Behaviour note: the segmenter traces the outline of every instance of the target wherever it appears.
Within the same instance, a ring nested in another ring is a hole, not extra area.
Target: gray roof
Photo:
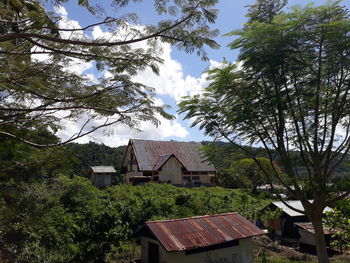
[[[91,168],[94,173],[116,173],[116,171],[113,166],[94,166],[92,167]]]
[[[293,210],[288,207],[281,201],[272,202],[272,204],[283,210],[283,212],[287,214],[292,217],[300,216],[304,216],[304,214],[302,214]],[[292,200],[288,201],[285,201],[287,204],[299,210],[304,211],[304,209],[301,202],[297,200]],[[331,211],[333,211],[334,210],[329,207],[326,207],[323,212],[323,213]],[[314,200],[308,200],[312,202]]]
[[[216,170],[212,163],[206,160],[203,153],[199,149],[202,145],[196,142],[188,142],[166,141],[159,141],[145,140],[131,139],[130,141],[133,147],[134,151],[139,167],[140,171],[153,171],[158,170],[163,163],[173,154],[188,171],[211,172],[215,172]]]

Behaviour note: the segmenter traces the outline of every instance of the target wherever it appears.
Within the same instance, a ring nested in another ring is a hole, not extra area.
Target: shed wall
[[[251,238],[248,238],[239,240],[239,246],[235,246],[213,250],[192,254],[186,255],[184,251],[176,252],[167,252],[158,241],[146,237],[142,237],[141,242],[141,263],[152,263],[148,261],[148,241],[159,245],[159,263],[201,263],[205,262],[218,261],[237,263],[252,263],[252,242]],[[226,259],[228,261],[223,261]]]

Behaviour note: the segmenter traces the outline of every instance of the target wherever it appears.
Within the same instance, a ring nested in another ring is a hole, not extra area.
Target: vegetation
[[[194,189],[180,188],[164,184],[149,184],[142,186],[120,185],[100,190],[91,185],[90,181],[81,177],[68,178],[63,176],[53,179],[23,186],[20,193],[0,198],[0,261],[5,262],[101,262],[108,257],[113,258],[113,254],[123,253],[128,240],[129,244],[138,227],[148,220],[172,218],[237,211],[249,218],[254,218],[256,210],[266,205],[270,201],[252,196],[243,190],[231,190],[218,187],[214,188],[198,188]]]
[[[325,221],[326,225],[332,229],[336,230],[336,232],[333,236],[332,246],[339,249],[341,253],[346,249],[346,250],[350,249],[350,198],[338,201],[335,206],[333,212],[327,212],[327,216]]]
[[[69,153],[74,157],[73,173],[80,176],[87,177],[89,176],[89,168],[92,166],[112,166],[116,169],[117,173],[117,177],[114,183],[118,183],[122,181],[121,174],[120,176],[119,170],[122,164],[122,160],[124,156],[125,146],[120,146],[115,148],[109,147],[105,145],[92,142],[87,143],[89,144],[78,144],[76,143],[68,144],[67,147],[69,149]]]
[[[0,93],[0,134],[3,139],[13,139],[35,147],[44,147],[65,144],[102,128],[106,134],[114,132],[108,128],[116,124],[124,124],[134,129],[138,128],[140,121],[148,121],[159,124],[157,117],[173,118],[164,111],[165,107],[155,105],[153,89],[143,84],[132,81],[132,76],[148,68],[157,73],[162,60],[159,56],[162,43],[166,42],[179,49],[189,53],[195,52],[206,60],[205,47],[217,48],[218,44],[212,38],[218,34],[218,30],[212,30],[208,25],[216,20],[216,10],[212,9],[218,0],[201,0],[170,1],[154,0],[155,11],[159,14],[159,22],[152,25],[138,26],[139,21],[136,14],[120,14],[121,9],[131,2],[140,2],[125,0],[111,0],[107,5],[109,9],[118,11],[119,17],[107,17],[103,5],[89,0],[78,1],[78,5],[90,12],[90,19],[97,22],[80,28],[68,25],[63,15],[46,10],[51,10],[68,0],[47,1],[43,0],[5,0],[0,2],[1,17],[0,28]],[[66,140],[48,143],[38,140],[34,135],[55,133],[64,128],[63,120],[81,123],[80,128],[76,133],[70,134]],[[71,70],[72,63],[90,63],[94,70],[99,73],[99,77],[92,80]],[[89,31],[96,26],[103,28],[104,36],[92,38]],[[144,43],[143,48],[136,44]]]
[[[274,176],[293,198],[300,200],[307,216],[314,226],[318,259],[320,263],[328,263],[329,259],[322,227],[322,213],[325,207],[349,195],[349,180],[344,178],[334,181],[334,171],[346,157],[350,149],[350,133],[341,131],[349,131],[350,78],[349,27],[350,19],[348,10],[337,1],[331,1],[322,6],[307,5],[303,7],[293,7],[290,12],[281,11],[287,1],[273,0],[266,1],[258,0],[256,4],[251,6],[248,13],[249,20],[242,30],[232,32],[228,36],[239,36],[230,45],[232,49],[240,49],[238,63],[229,64],[224,60],[224,67],[210,70],[208,79],[210,83],[203,94],[187,98],[180,104],[180,112],[187,114],[186,118],[193,120],[193,125],[197,125],[208,135],[217,138],[223,138],[242,150],[249,158],[253,158],[268,179],[272,177],[260,164],[254,152],[249,151],[246,145],[262,144],[272,164],[273,154],[277,154],[287,176],[282,176],[275,169]],[[314,202],[310,202],[306,193],[310,191]],[[301,165],[304,169],[304,177],[298,172]]]

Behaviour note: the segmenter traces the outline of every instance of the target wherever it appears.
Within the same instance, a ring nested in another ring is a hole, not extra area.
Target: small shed
[[[112,181],[112,176],[114,176],[116,175],[116,171],[113,166],[92,166],[90,169],[90,178],[92,182],[96,187],[103,188],[111,185]]]
[[[170,220],[163,220],[146,222],[137,233],[141,236],[141,263],[158,263],[162,262],[173,263],[220,262],[229,262],[252,263],[252,237],[265,234],[265,232],[237,213],[226,213],[220,214]]]
[[[280,208],[283,212],[282,216],[274,221],[274,229],[276,234],[280,236],[298,239],[300,236],[298,228],[295,223],[311,222],[306,215],[298,212],[288,207],[285,203],[294,208],[301,211],[304,211],[302,204],[299,200],[290,200],[284,202],[280,201],[273,202],[262,210],[262,212],[267,209],[274,210]],[[323,212],[324,214],[328,211],[334,211],[330,207],[326,207]],[[308,200],[311,201],[313,200]]]
[[[300,243],[313,246],[316,246],[315,235],[314,227],[313,226],[311,222],[302,222],[300,223],[295,223],[295,224],[298,229],[299,234],[300,236],[300,240],[299,238]],[[327,245],[329,245],[331,241],[331,236],[337,232],[333,230],[324,226],[323,225],[323,229]]]

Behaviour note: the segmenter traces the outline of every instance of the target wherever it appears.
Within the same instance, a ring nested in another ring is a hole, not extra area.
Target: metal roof
[[[188,171],[211,172],[215,172],[216,170],[214,166],[210,162],[206,160],[203,153],[199,149],[202,145],[196,142],[188,142],[166,141],[159,141],[145,140],[131,139],[130,141],[133,147],[140,171],[154,171],[158,167],[160,163],[164,164],[164,159],[170,158],[168,157],[173,154]]]
[[[116,173],[116,171],[113,166],[94,166],[92,167],[91,168],[94,173]]]
[[[304,214],[297,212],[286,206],[282,201],[277,201],[279,202],[272,202],[274,205],[282,209],[284,213],[285,213],[292,217],[300,216],[304,216]],[[285,201],[287,204],[301,211],[304,211],[301,201],[297,200],[291,200],[289,201]],[[332,211],[334,210],[327,206],[324,210],[323,213],[330,211]],[[308,200],[311,202],[314,200]]]
[[[301,222],[299,223],[293,223],[296,225],[313,234],[315,233],[314,228],[311,222]],[[324,226],[323,225],[323,230],[325,235],[330,235],[336,233],[336,231]]]
[[[226,213],[224,214],[210,215],[195,217],[170,220],[150,221],[145,224],[168,252],[175,251],[191,250],[193,249],[206,247],[231,241],[265,234],[265,232],[237,213]]]

